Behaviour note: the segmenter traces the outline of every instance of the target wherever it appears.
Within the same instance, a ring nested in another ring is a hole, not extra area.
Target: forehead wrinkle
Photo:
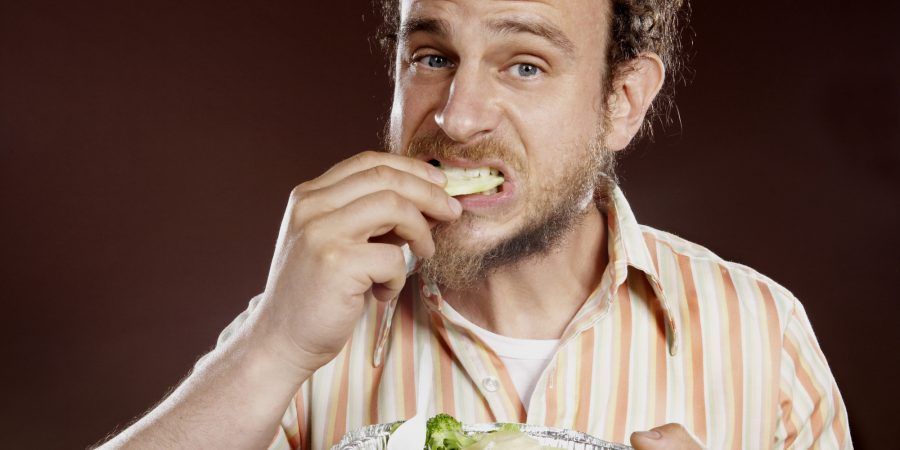
[[[499,34],[515,34],[519,33],[530,34],[544,39],[563,51],[570,56],[574,54],[575,46],[562,30],[551,24],[542,21],[520,18],[505,18],[492,20],[488,22],[488,29]]]
[[[498,34],[514,34],[519,33],[530,34],[544,39],[571,56],[575,50],[575,44],[559,29],[552,25],[531,20],[523,19],[509,18],[493,20],[488,23],[488,30]],[[406,41],[413,33],[422,32],[445,38],[450,35],[450,24],[444,20],[424,17],[415,17],[409,19],[402,24],[398,34],[401,41]]]

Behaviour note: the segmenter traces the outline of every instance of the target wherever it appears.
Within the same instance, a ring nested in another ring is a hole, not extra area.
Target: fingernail
[[[651,431],[644,431],[636,432],[635,434],[641,437],[646,439],[659,440],[662,436],[660,432],[653,430],[649,430]]]
[[[460,214],[462,210],[462,207],[460,203],[457,199],[453,197],[449,197],[448,204],[452,211],[456,214]]]
[[[444,172],[437,168],[432,166],[428,167],[429,176],[432,180],[441,185],[445,184],[446,178]]]

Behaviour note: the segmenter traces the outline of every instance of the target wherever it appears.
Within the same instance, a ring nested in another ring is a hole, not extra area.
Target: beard
[[[526,202],[522,224],[504,236],[487,241],[473,242],[473,231],[490,227],[489,221],[465,210],[457,221],[438,223],[432,230],[435,247],[434,256],[419,261],[419,272],[424,279],[453,290],[469,290],[499,268],[509,268],[528,260],[539,258],[562,246],[570,233],[582,220],[593,206],[605,211],[605,202],[615,183],[613,152],[606,149],[602,133],[598,133],[590,141],[574,148],[561,148],[560,155],[576,155],[568,159],[560,171],[548,176],[537,168],[529,172],[522,158],[497,139],[482,140],[472,145],[463,146],[439,132],[414,139],[405,152],[397,151],[396,144],[390,146],[392,152],[404,154],[408,156],[425,155],[438,159],[458,158],[476,161],[491,158],[498,158],[516,171],[518,197]],[[389,139],[388,143],[397,143],[396,139]]]

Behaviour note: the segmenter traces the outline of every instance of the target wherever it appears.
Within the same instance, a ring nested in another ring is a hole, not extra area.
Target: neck
[[[559,246],[542,255],[538,255],[492,271],[487,278],[464,291],[443,290],[441,295],[451,306],[476,325],[504,336],[526,339],[559,339],[566,328],[592,291],[598,286],[608,260],[606,224],[605,217],[593,206],[564,238]]]

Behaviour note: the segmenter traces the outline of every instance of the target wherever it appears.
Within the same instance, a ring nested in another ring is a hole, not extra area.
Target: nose
[[[457,142],[466,143],[479,138],[495,130],[499,124],[501,115],[489,75],[479,70],[475,65],[465,66],[461,65],[455,73],[448,91],[445,104],[435,113],[435,121],[448,137]]]

